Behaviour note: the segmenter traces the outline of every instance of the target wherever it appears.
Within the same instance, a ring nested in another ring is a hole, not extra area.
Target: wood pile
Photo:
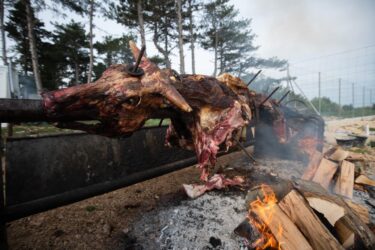
[[[248,223],[248,231],[255,231],[259,233],[252,233],[251,237],[247,238],[248,242],[252,243],[251,248],[262,249],[265,245],[269,248],[292,249],[375,249],[375,236],[368,226],[369,216],[367,209],[363,205],[356,204],[346,198],[352,195],[352,188],[354,181],[354,176],[351,163],[344,160],[338,164],[326,158],[322,157],[321,161],[310,181],[300,179],[292,181],[282,180],[279,184],[264,185],[258,186],[250,190],[247,195],[247,204],[249,204]],[[337,170],[339,172],[338,179],[333,186],[339,195],[331,194],[326,188],[332,185],[322,178],[324,173],[332,177]],[[270,245],[258,235],[271,235],[279,245]],[[269,191],[265,192],[265,186],[273,192],[273,196],[277,197],[276,202],[269,203],[271,195]],[[247,236],[238,231],[240,227],[244,228],[243,223],[234,231],[243,237]],[[320,170],[320,165],[327,169]]]
[[[352,200],[353,194],[353,189],[356,188],[361,190],[365,190],[364,186],[371,186],[375,187],[375,181],[371,179],[359,171],[356,171],[354,162],[359,161],[366,161],[366,158],[360,154],[346,151],[339,147],[335,147],[324,153],[316,151],[312,156],[310,162],[301,178],[304,180],[310,180],[320,184],[328,191],[332,191],[337,194]]]

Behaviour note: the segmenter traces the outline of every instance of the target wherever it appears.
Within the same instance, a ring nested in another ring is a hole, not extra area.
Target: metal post
[[[0,125],[0,249],[4,249],[4,250],[8,249],[7,239],[6,226],[5,218],[4,214],[5,206],[5,197],[4,186],[3,179],[4,181],[3,160],[3,144],[1,122]]]
[[[354,117],[354,107],[355,109],[354,104],[354,83],[352,83],[352,117]]]
[[[362,116],[364,116],[365,112],[365,87],[363,87],[362,103]]]
[[[339,94],[338,92],[339,96],[339,116],[341,116],[341,78],[339,78]]]
[[[321,74],[319,71],[318,76],[318,92],[319,104],[318,106],[319,114],[321,114]]]

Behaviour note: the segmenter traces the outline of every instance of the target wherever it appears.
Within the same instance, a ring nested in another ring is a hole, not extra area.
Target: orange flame
[[[270,230],[268,226],[272,223],[274,210],[273,208],[277,203],[277,199],[275,194],[270,186],[263,184],[262,183],[261,188],[264,197],[261,199],[258,195],[257,200],[250,203],[250,207],[248,215],[248,218],[252,224],[256,227],[261,234],[261,237],[255,241],[252,245],[258,250],[265,249],[281,249],[280,244],[276,239]],[[277,235],[279,239],[282,234],[283,230],[281,225],[279,223]],[[257,219],[256,217],[252,215],[255,212],[262,220]]]

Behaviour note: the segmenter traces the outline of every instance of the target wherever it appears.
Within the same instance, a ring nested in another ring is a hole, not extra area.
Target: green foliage
[[[64,83],[68,85],[74,85],[87,82],[86,69],[89,61],[88,50],[89,44],[88,37],[85,32],[83,24],[78,23],[72,20],[67,24],[55,24],[55,30],[53,36],[53,40],[55,47],[55,53],[59,54],[61,59],[60,66],[63,78],[69,80],[64,80]]]
[[[89,205],[87,206],[86,206],[85,210],[88,212],[93,212],[98,209],[97,208],[97,207],[93,205]]]
[[[364,116],[375,115],[375,110],[370,107],[371,106],[365,107],[354,107],[351,105],[343,105],[341,108],[339,104],[338,104],[332,101],[327,97],[323,97],[320,99],[321,101],[321,114],[324,116],[330,116],[349,117]],[[319,108],[319,98],[315,98],[311,101],[317,109]]]
[[[231,73],[240,76],[238,77],[245,76],[249,74],[248,70],[251,68],[257,68],[261,67],[276,68],[284,67],[287,61],[274,58],[264,59],[256,58],[253,54],[259,47],[253,44],[255,36],[250,27],[251,23],[251,19],[238,19],[238,12],[228,0],[214,0],[204,6],[204,13],[203,22],[201,26],[200,42],[203,48],[216,51],[217,57],[218,70],[219,74],[225,72]]]
[[[12,49],[17,54],[13,59],[16,64],[19,64],[22,70],[23,74],[28,75],[33,74],[31,55],[29,47],[28,31],[27,26],[25,6],[22,1],[17,1],[9,11],[8,20],[6,23],[5,28],[10,38],[16,42]],[[58,62],[59,55],[55,53],[53,44],[47,41],[51,37],[51,33],[45,30],[43,22],[36,18],[34,13],[32,13],[34,25],[34,37],[35,37],[38,59],[40,66],[41,76],[45,81],[44,87],[47,89],[53,89],[57,87],[58,77]]]
[[[102,58],[104,62],[107,67],[113,64],[125,64],[132,63],[134,60],[131,52],[129,46],[129,41],[131,40],[136,41],[135,37],[132,35],[123,35],[118,38],[113,38],[112,36],[108,36],[104,37],[104,41],[95,43],[93,47],[97,50],[98,54],[103,56]]]

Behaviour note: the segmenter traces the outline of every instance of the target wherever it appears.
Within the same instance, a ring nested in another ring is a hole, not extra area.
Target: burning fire
[[[248,218],[252,224],[257,228],[261,235],[261,237],[255,241],[252,245],[252,247],[256,247],[257,250],[266,249],[281,249],[280,244],[276,239],[273,234],[268,227],[273,221],[274,206],[277,204],[277,199],[271,187],[262,183],[261,188],[263,196],[262,200],[258,195],[257,200],[250,203]],[[277,231],[278,238],[280,238],[283,230],[280,224],[278,226],[278,233]]]

